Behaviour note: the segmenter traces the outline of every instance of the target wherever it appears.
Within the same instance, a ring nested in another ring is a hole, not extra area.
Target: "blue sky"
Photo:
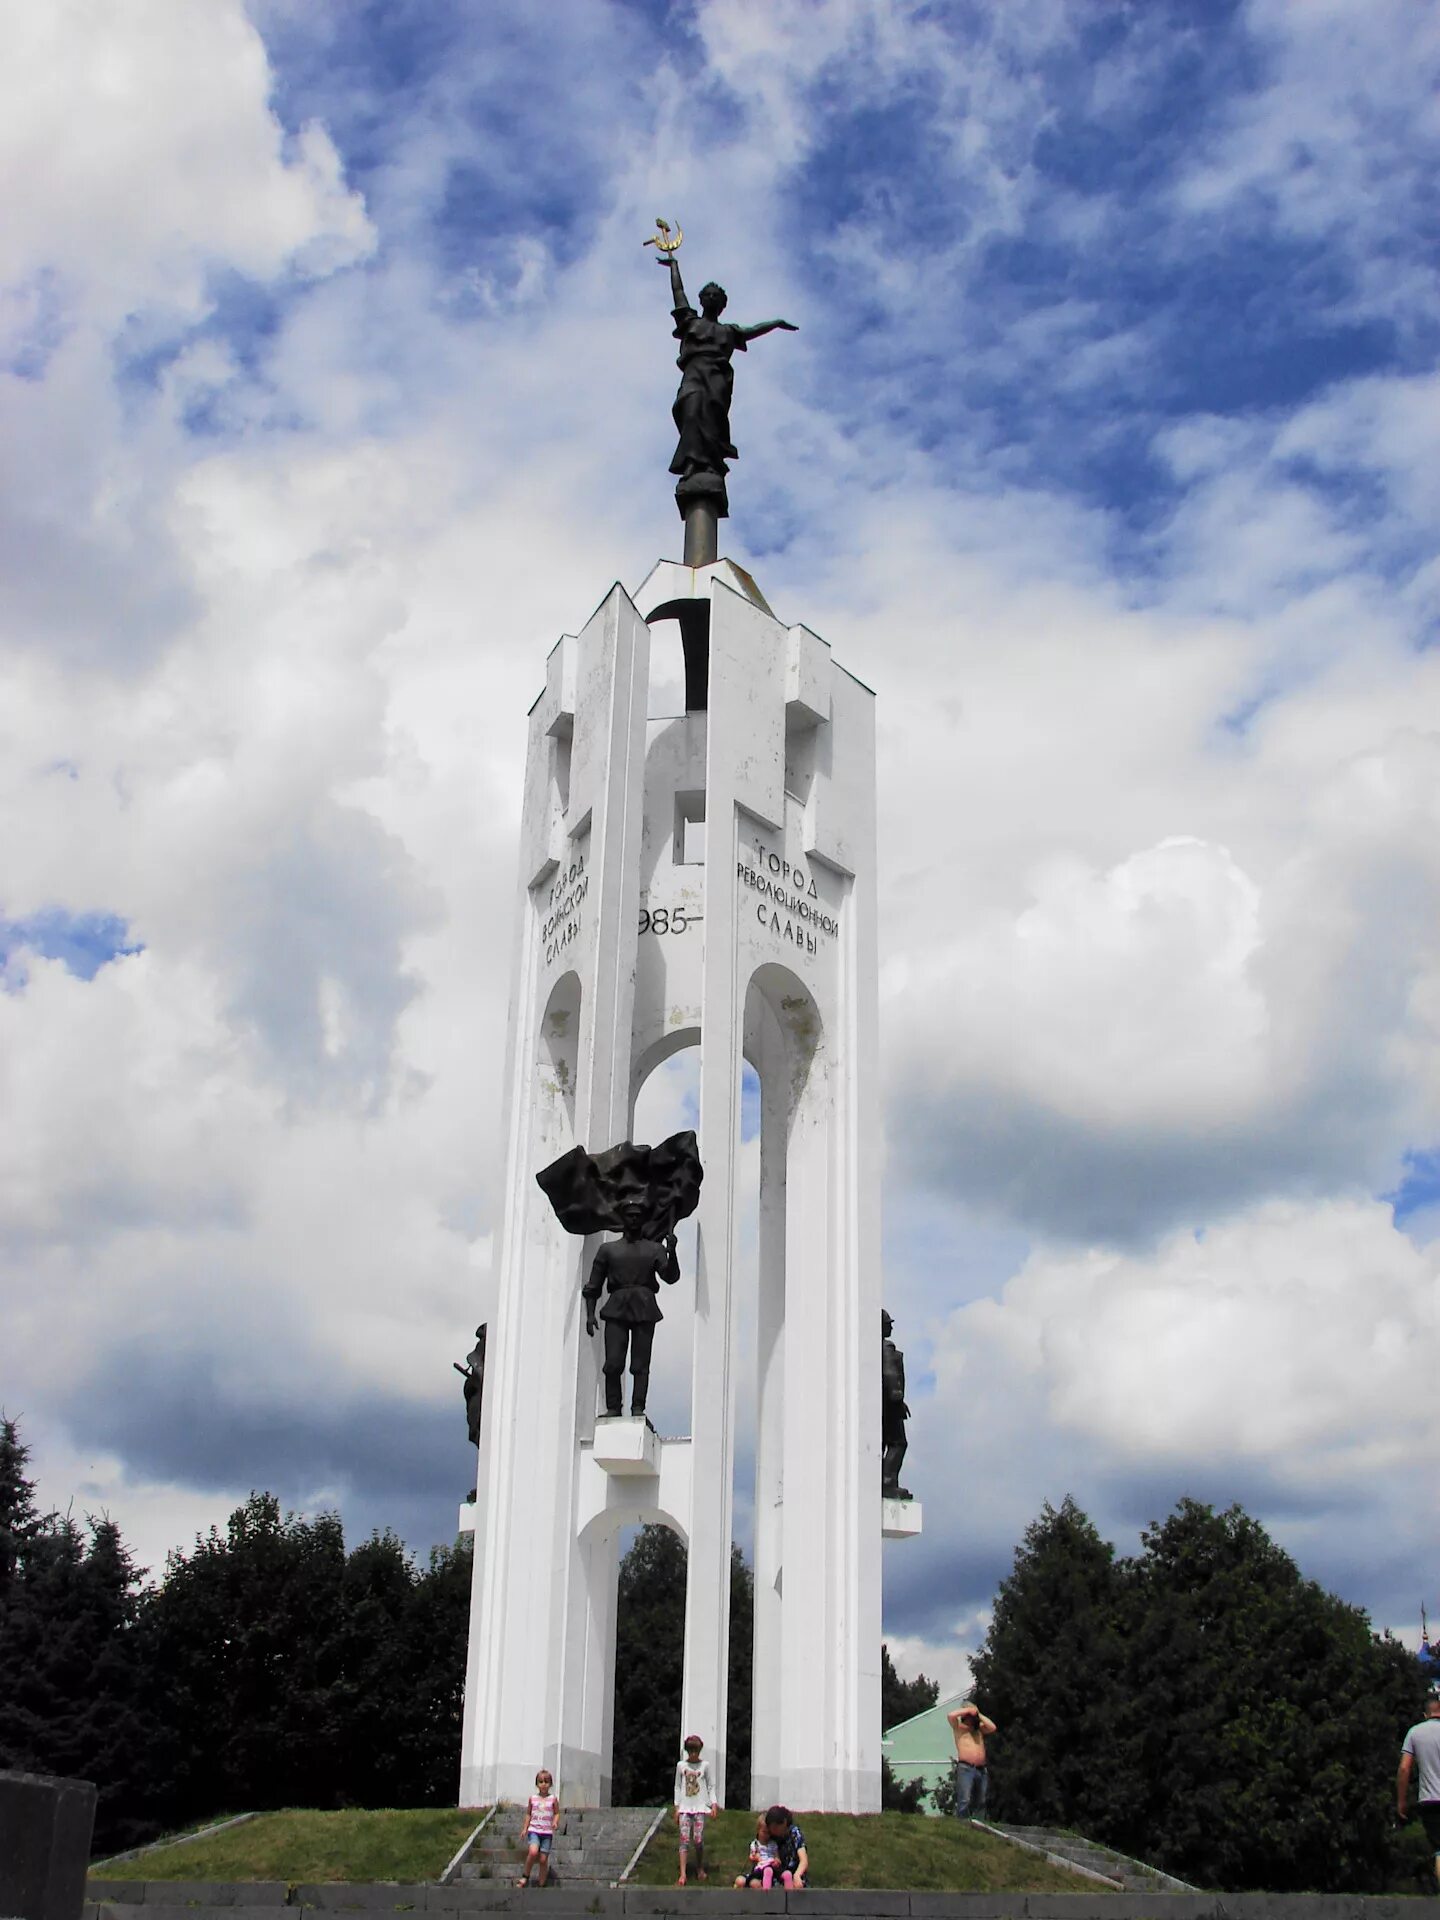
[[[801,332],[763,339],[738,370],[728,550],[879,697],[887,1296],[915,1385],[909,1482],[927,1503],[925,1539],[886,1549],[886,1629],[906,1660],[959,1682],[997,1579],[1041,1501],[1073,1492],[1121,1547],[1183,1494],[1248,1504],[1317,1576],[1398,1628],[1439,1585],[1435,1497],[1414,1467],[1434,1452],[1440,1209],[1440,734],[1436,15],[1416,0],[1090,7],[801,0],[360,5],[220,0],[200,16],[138,0],[105,15],[59,0],[17,27],[0,142],[25,190],[0,249],[0,670],[6,731],[0,1082],[19,1122],[0,1149],[0,1278],[11,1341],[0,1396],[33,1436],[47,1497],[110,1510],[151,1562],[257,1485],[425,1545],[448,1534],[469,1467],[453,1374],[490,1287],[522,721],[555,637],[673,550],[668,290],[641,244],[657,213],[684,224],[687,281],[720,278],[742,322],[786,314]],[[689,1415],[678,1376],[660,1388],[677,1428]],[[684,1120],[683,1074],[651,1099]]]

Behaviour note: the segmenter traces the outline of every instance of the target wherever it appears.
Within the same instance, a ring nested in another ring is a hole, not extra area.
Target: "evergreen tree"
[[[644,1526],[621,1563],[617,1606],[616,1667],[612,1794],[615,1804],[660,1805],[670,1800],[681,1740],[688,1729],[680,1727],[687,1560],[686,1546],[667,1527]],[[753,1649],[754,1578],[739,1549],[732,1545],[725,1800],[728,1805],[744,1805],[749,1798]]]
[[[912,1681],[900,1679],[889,1653],[888,1644],[881,1644],[881,1728],[885,1731],[936,1705],[940,1687],[921,1673]],[[886,1757],[881,1755],[881,1805],[883,1810],[917,1813],[926,1796],[925,1782],[918,1777],[902,1782],[896,1778]]]
[[[731,1569],[726,1778],[723,1789],[726,1806],[745,1806],[750,1798],[752,1731],[754,1590],[753,1574],[739,1548],[732,1543]]]
[[[163,1799],[172,1820],[186,1820],[228,1807],[335,1806],[343,1796],[341,1695],[345,1556],[339,1516],[325,1512],[312,1519],[282,1514],[274,1495],[254,1493],[230,1518],[224,1537],[214,1529],[187,1554],[171,1554],[164,1583],[145,1606],[147,1656],[167,1695]]]
[[[0,1605],[0,1767],[94,1780],[99,1790],[95,1831],[98,1846],[121,1845],[154,1829],[146,1813],[146,1764],[154,1727],[145,1703],[145,1674],[135,1629],[140,1577],[113,1521],[90,1521],[88,1531],[70,1517],[36,1518],[28,1499],[10,1501],[10,1533],[24,1545],[13,1551]],[[23,1462],[23,1450],[11,1425],[9,1435],[11,1459]]]
[[[881,1810],[914,1814],[919,1812],[927,1796],[927,1788],[924,1778],[916,1776],[902,1783],[896,1777],[887,1757],[882,1754],[881,1765]]]
[[[80,1683],[69,1713],[71,1750],[79,1773],[97,1783],[98,1793],[94,1838],[97,1851],[117,1850],[152,1837],[160,1828],[151,1807],[149,1763],[157,1735],[155,1699],[138,1625],[143,1570],[137,1568],[115,1522],[89,1520],[90,1538],[82,1569],[79,1659],[86,1671],[73,1674]]]
[[[900,1680],[886,1644],[881,1645],[881,1727],[886,1731],[935,1705],[939,1695],[939,1683],[929,1680],[922,1672],[912,1681]]]
[[[410,1614],[412,1640],[416,1650],[414,1694],[421,1730],[416,1765],[413,1805],[454,1805],[458,1796],[466,1660],[472,1581],[472,1547],[468,1535],[456,1546],[435,1548],[415,1587]]]
[[[376,1533],[349,1553],[342,1572],[336,1642],[336,1676],[332,1699],[337,1736],[335,1791],[339,1802],[362,1806],[408,1806],[421,1804],[425,1743],[425,1711],[418,1687],[421,1658],[413,1628],[418,1575],[402,1543],[391,1533]]]
[[[1120,1563],[1068,1498],[1058,1511],[1047,1506],[1025,1535],[975,1666],[977,1696],[997,1723],[994,1811],[1001,1818],[1071,1826],[1197,1883],[1232,1889],[1382,1891],[1394,1857],[1388,1814],[1399,1737],[1414,1714],[1414,1664],[1395,1643],[1374,1637],[1362,1612],[1319,1589],[1238,1506],[1221,1515],[1188,1499],[1142,1536],[1142,1554]]]
[[[621,1562],[618,1581],[612,1799],[618,1805],[662,1805],[670,1799],[681,1737],[689,1730],[680,1727],[687,1553],[678,1536],[666,1526],[645,1525]]]
[[[17,1422],[7,1417],[0,1417],[0,1608],[4,1605],[11,1584],[16,1578],[28,1545],[42,1529],[44,1523],[35,1508],[34,1483],[24,1477],[30,1451],[20,1439]]]
[[[1109,1816],[1112,1801],[1133,1790],[1131,1756],[1116,1739],[1117,1704],[1127,1685],[1121,1607],[1127,1575],[1085,1515],[1068,1495],[1058,1510],[1047,1504],[1026,1532],[1010,1575],[1000,1584],[990,1629],[974,1663],[974,1694],[1000,1730],[998,1750],[1004,1761],[994,1771],[992,1811],[998,1817],[1027,1823],[1073,1825],[1089,1832]]]
[[[1229,1888],[1256,1886],[1280,1890],[1383,1891],[1391,1850],[1389,1813],[1398,1740],[1407,1719],[1414,1679],[1392,1645],[1375,1639],[1362,1613],[1303,1578],[1293,1561],[1238,1506],[1220,1514],[1186,1499],[1165,1522],[1146,1531],[1128,1600],[1130,1686],[1122,1737],[1138,1758],[1130,1800],[1107,1821],[1110,1836],[1135,1851],[1142,1839],[1153,1858],[1185,1878]]]

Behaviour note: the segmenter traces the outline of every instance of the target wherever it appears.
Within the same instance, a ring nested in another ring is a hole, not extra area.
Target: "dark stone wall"
[[[97,1795],[96,1787],[88,1782],[0,1771],[0,1915],[5,1920],[81,1920]]]

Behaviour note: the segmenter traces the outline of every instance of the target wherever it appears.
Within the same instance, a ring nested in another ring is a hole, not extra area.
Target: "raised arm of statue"
[[[687,308],[689,304],[683,285],[677,259],[674,253],[669,252],[656,256],[667,264],[669,269],[672,299],[672,309]]]
[[[656,1268],[659,1279],[669,1284],[674,1284],[679,1280],[680,1274],[676,1237],[672,1230],[665,1237],[666,1258]]]
[[[750,327],[736,329],[746,342],[758,338],[775,330],[798,331],[798,326],[783,319],[776,318]]]

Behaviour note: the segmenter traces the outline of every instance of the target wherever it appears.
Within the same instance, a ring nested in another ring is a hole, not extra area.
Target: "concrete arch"
[[[536,1081],[535,1121],[535,1148],[543,1153],[553,1146],[552,1159],[574,1144],[576,1095],[583,991],[578,974],[571,970],[560,977],[552,988],[537,1030],[534,1066]]]
[[[638,1038],[632,1070],[630,1093],[630,1111],[633,1119],[636,1100],[641,1089],[654,1071],[672,1057],[688,1048],[700,1046],[701,1034],[698,1024],[671,1028],[658,1034]]]
[[[581,1528],[578,1538],[588,1552],[615,1538],[626,1526],[661,1525],[676,1535],[688,1550],[690,1534],[679,1516],[663,1506],[642,1500],[616,1502],[599,1511]]]

